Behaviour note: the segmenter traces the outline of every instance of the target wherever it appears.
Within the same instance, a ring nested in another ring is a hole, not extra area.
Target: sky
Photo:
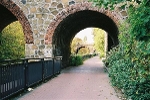
[[[81,30],[81,31],[77,33],[75,37],[81,38],[83,41],[85,36],[87,37],[87,43],[94,43],[94,39],[93,41],[94,36],[92,34],[93,28],[87,28],[83,30]]]

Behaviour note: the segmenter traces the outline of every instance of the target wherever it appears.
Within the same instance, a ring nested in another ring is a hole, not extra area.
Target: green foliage
[[[100,53],[100,58],[104,57],[105,55],[105,46],[104,48],[105,42],[104,38],[105,34],[105,31],[101,29],[95,28],[93,32],[94,38],[94,46],[96,50],[96,51]]]
[[[147,6],[149,6],[150,4],[149,0],[88,0],[91,1],[94,3],[94,6],[99,6],[100,7],[104,6],[102,7],[108,8],[108,7],[112,9],[113,9],[116,4],[122,3],[127,4],[125,3],[130,2],[139,4],[143,4]],[[124,6],[124,5],[123,4],[123,6]],[[133,6],[134,6],[134,5],[133,4]]]
[[[71,47],[71,53],[74,54],[75,54],[76,50],[78,45],[83,44],[83,41],[79,38],[75,38],[72,40]]]
[[[15,22],[11,24],[6,27],[2,32],[1,34],[0,32],[0,59],[14,59],[21,58],[25,56],[25,44],[24,35],[22,29],[22,28],[19,22]]]
[[[146,3],[142,3],[141,5],[136,8],[132,7],[129,9],[129,23],[132,25],[129,33],[130,33],[132,37],[136,38],[138,40],[142,40],[147,41],[150,37],[150,5],[146,6],[148,4]]]
[[[70,59],[70,66],[75,66],[82,65],[84,63],[82,62],[92,57],[97,56],[96,54],[87,54],[85,55],[81,55],[71,56]]]
[[[78,47],[87,43],[85,43],[87,39],[87,37],[84,37],[84,41],[83,41],[79,38],[75,38],[72,40],[71,49],[71,53],[74,54],[75,54]],[[89,49],[87,48],[81,48],[78,52],[79,55],[84,55],[90,53]]]
[[[71,56],[70,59],[70,66],[77,66],[83,64],[83,61],[81,56]]]
[[[90,50],[87,48],[81,48],[78,53],[78,55],[85,55],[90,53]]]
[[[128,99],[137,100],[149,100],[150,98],[150,69],[148,65],[150,65],[150,41],[138,41],[132,38],[132,36],[130,36],[127,30],[126,31],[128,25],[124,25],[124,26],[120,28],[121,32],[124,32],[119,35],[120,42],[119,46],[112,49],[107,55],[107,57],[105,61],[104,60],[105,65],[109,68],[109,75],[111,78],[112,85],[117,87],[123,91],[127,97]],[[128,38],[128,39],[126,38],[127,36]]]

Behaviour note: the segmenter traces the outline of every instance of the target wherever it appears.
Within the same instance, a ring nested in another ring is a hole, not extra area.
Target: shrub
[[[85,60],[97,55],[98,54],[85,54],[87,55],[84,55],[80,56],[82,55],[72,56],[70,58],[70,66],[75,66],[82,65],[84,60]]]
[[[70,66],[77,66],[83,64],[83,61],[81,56],[71,56],[70,59]]]
[[[123,30],[121,30],[125,33],[120,34],[119,39],[120,39],[120,43],[117,47],[113,48],[110,52],[107,53],[107,57],[105,61],[104,60],[105,65],[109,68],[109,75],[111,78],[112,85],[117,87],[123,91],[127,97],[128,99],[137,100],[150,100],[150,66],[149,68],[150,62],[150,41],[139,41],[135,39],[133,39],[130,35],[129,36],[127,31],[123,31],[125,28],[126,30],[125,25]],[[128,39],[126,39],[126,36],[128,36]]]

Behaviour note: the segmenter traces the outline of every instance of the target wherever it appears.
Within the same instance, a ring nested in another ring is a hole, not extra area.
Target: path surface
[[[85,61],[84,64],[78,67],[68,68],[63,70],[60,75],[59,75],[55,78],[52,79],[46,83],[45,83],[34,89],[30,92],[19,98],[18,100],[119,100],[119,99],[116,95],[116,94],[114,90],[111,86],[109,82],[108,74],[104,72],[104,68],[102,63],[99,59],[98,57],[94,57],[90,59]]]

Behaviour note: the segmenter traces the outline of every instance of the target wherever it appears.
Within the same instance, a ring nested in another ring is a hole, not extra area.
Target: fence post
[[[52,59],[52,67],[53,65],[52,69],[53,67],[53,73],[52,71],[54,77],[54,56]]]
[[[60,72],[63,66],[62,65],[62,55],[60,58]]]
[[[62,61],[62,56],[59,56],[59,58],[60,68],[59,72],[61,72],[62,66],[61,67]]]
[[[25,59],[24,62],[24,66],[25,64],[24,68],[24,72],[25,76],[24,74],[25,78],[25,89],[29,88],[28,87],[28,59]]]
[[[44,58],[41,59],[42,65],[42,83],[44,81],[45,73],[44,69],[45,70]]]

